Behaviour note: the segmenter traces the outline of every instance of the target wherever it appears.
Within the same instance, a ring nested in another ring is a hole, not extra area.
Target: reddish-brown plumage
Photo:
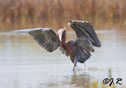
[[[71,44],[68,44],[65,42],[66,38],[66,31],[67,30],[63,29],[58,30],[61,32],[58,32],[57,37],[59,39],[60,43],[60,47],[61,47],[65,50],[67,55],[69,55],[72,62],[74,63],[73,55],[72,46]],[[61,40],[60,38],[61,36]]]
[[[72,45],[71,44],[63,43],[62,42],[61,48],[62,46],[65,51],[66,51],[67,55],[69,55],[72,62],[74,63],[74,59],[72,58],[73,56]]]

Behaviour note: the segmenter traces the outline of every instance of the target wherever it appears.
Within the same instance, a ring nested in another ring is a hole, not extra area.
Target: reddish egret
[[[92,24],[91,24],[87,21],[74,20],[70,20],[68,23],[69,26],[73,28],[72,29],[76,32],[77,39],[73,41],[73,40],[67,42],[65,41],[66,39],[66,29],[59,29],[57,33],[57,34],[50,28],[34,28],[30,29],[16,30],[12,32],[19,33],[27,33],[31,36],[37,41],[39,45],[46,49],[48,52],[52,52],[58,48],[59,46],[61,51],[62,49],[62,53],[63,52],[68,56],[70,56],[70,58],[74,65],[73,70],[74,71],[77,64],[77,62],[84,63],[91,55],[90,51],[91,52],[94,52],[94,50],[93,46],[97,47],[101,47],[101,43],[97,36],[93,27]]]

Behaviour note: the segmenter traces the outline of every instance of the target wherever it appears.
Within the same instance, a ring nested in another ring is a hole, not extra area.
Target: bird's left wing
[[[70,20],[72,21],[69,21],[68,25],[70,25],[76,33],[77,37],[77,40],[76,41],[78,46],[82,48],[83,49],[87,50],[88,51],[94,52],[93,46],[100,47],[101,45],[101,43],[97,36],[97,34],[96,34],[94,29],[92,25],[93,24],[91,24],[87,21],[74,20]]]
[[[60,43],[57,37],[55,32],[50,28],[33,28],[31,29],[16,30],[11,32],[18,33],[27,33],[33,37],[39,45],[46,49],[48,52],[51,52],[55,50],[59,47]]]

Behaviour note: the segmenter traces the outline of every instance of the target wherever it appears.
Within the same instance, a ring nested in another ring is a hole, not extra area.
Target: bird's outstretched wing
[[[78,46],[88,51],[94,52],[93,46],[100,47],[101,45],[101,43],[96,34],[92,25],[93,24],[91,24],[87,21],[72,20],[68,22],[68,25],[70,25],[76,33],[77,36],[77,40],[76,41]]]
[[[56,34],[52,29],[48,28],[33,28],[31,29],[16,30],[11,32],[18,33],[27,33],[33,37],[38,43],[38,44],[44,48],[49,52],[51,52],[55,50],[59,47],[60,43],[57,37],[56,38]]]

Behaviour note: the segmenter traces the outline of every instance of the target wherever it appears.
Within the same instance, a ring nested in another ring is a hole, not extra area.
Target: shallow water
[[[122,30],[121,31],[113,30],[107,31],[109,30],[100,30],[102,31],[97,31],[99,37],[102,43],[102,47],[100,48],[95,48],[95,52],[91,54],[93,55],[91,57],[86,63],[86,67],[82,64],[78,63],[78,67],[77,67],[75,72],[72,71],[73,65],[70,60],[69,57],[64,56],[58,48],[55,52],[49,53],[38,45],[31,37],[23,34],[1,33],[0,34],[0,88],[102,88],[107,88],[108,85],[102,84],[104,78],[113,77],[114,79],[115,85],[113,85],[109,88],[126,88],[126,31]],[[67,35],[67,40],[71,39],[75,39],[75,34],[72,32],[68,32]],[[116,78],[122,78],[122,82],[121,80],[122,85],[116,84]]]

